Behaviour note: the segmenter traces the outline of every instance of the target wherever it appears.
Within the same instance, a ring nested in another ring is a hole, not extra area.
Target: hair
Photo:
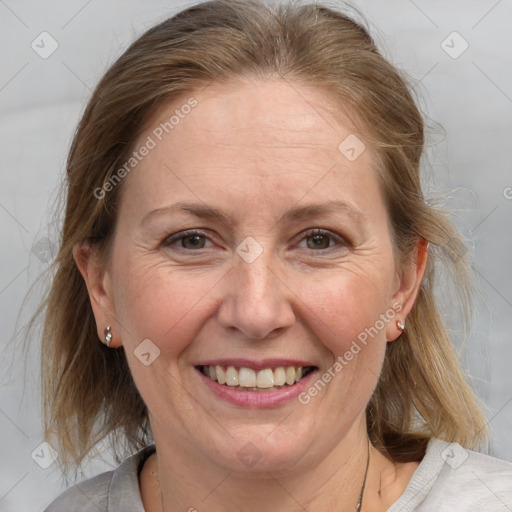
[[[469,309],[470,273],[462,239],[443,211],[426,204],[420,181],[420,163],[424,146],[424,122],[405,77],[380,54],[367,30],[350,16],[324,5],[291,3],[270,6],[256,0],[212,0],[189,7],[147,31],[110,67],[95,89],[76,130],[67,161],[67,201],[59,251],[53,266],[53,281],[41,310],[44,314],[42,361],[43,416],[47,441],[57,440],[61,462],[77,467],[100,441],[109,440],[113,448],[138,449],[152,440],[147,410],[132,378],[123,349],[110,349],[100,343],[87,289],[73,258],[74,245],[91,243],[100,255],[107,257],[123,188],[122,181],[98,199],[96,191],[105,185],[129,158],[138,135],[162,104],[181,98],[215,81],[228,83],[235,78],[279,79],[310,86],[328,94],[334,104],[350,114],[375,153],[389,215],[398,269],[409,263],[422,238],[429,243],[427,270],[405,330],[398,341],[388,345],[380,379],[366,409],[368,435],[375,446],[394,461],[421,460],[432,437],[476,448],[485,434],[485,419],[465,378],[434,296],[436,266],[453,273],[464,312]]]

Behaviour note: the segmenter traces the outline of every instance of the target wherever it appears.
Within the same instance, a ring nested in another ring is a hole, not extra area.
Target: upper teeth
[[[238,369],[233,366],[224,367],[220,366],[203,366],[202,370],[205,375],[218,382],[233,387],[256,388],[267,389],[275,386],[292,385],[301,380],[305,373],[305,367],[295,367],[291,366],[287,367],[268,368],[256,371],[250,368],[242,367]]]

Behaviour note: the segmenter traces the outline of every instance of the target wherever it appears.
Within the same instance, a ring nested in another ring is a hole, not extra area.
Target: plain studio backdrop
[[[37,288],[20,315],[20,309],[31,284],[45,271],[55,250],[57,219],[50,214],[56,195],[55,190],[63,175],[66,155],[77,122],[91,91],[106,69],[138,35],[191,2],[118,0],[28,1],[0,0],[0,36],[1,40],[0,97],[2,119],[0,137],[2,180],[0,191],[1,259],[0,288],[1,326],[0,355],[0,508],[1,512],[41,511],[63,488],[51,448],[42,444],[38,364],[39,338],[31,338],[27,355],[16,331],[25,322],[37,303]],[[461,360],[486,408],[491,436],[490,454],[512,461],[512,340],[512,273],[509,268],[512,261],[512,79],[512,3],[508,0],[435,0],[356,1],[355,5],[367,16],[373,34],[384,54],[410,77],[420,97],[423,112],[429,120],[430,138],[425,180],[427,197],[448,193],[447,205],[457,211],[456,222],[467,238],[467,249],[474,257],[475,280],[479,290],[475,323]],[[110,467],[106,462],[92,461],[86,471],[88,476]]]

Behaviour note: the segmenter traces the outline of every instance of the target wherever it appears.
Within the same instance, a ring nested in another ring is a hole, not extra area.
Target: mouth
[[[293,387],[317,368],[314,366],[280,366],[257,369],[241,366],[240,367],[229,365],[198,365],[195,368],[209,379],[221,385],[237,391],[267,393]]]

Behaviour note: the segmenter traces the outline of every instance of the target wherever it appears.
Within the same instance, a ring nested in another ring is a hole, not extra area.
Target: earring
[[[113,337],[113,335],[111,331],[111,326],[107,326],[104,331],[105,346],[109,347]]]
[[[396,324],[399,330],[401,330],[403,332],[405,328],[405,320],[402,321],[398,320],[397,319]]]

